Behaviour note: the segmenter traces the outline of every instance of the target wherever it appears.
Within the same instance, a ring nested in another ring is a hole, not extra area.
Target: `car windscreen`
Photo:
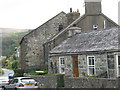
[[[26,83],[34,83],[36,81],[34,79],[30,78],[23,78],[22,77],[21,82]]]

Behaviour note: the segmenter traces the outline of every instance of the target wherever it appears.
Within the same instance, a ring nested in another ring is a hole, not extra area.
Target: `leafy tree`
[[[12,69],[18,69],[19,65],[19,61],[18,60],[14,60],[12,63]]]

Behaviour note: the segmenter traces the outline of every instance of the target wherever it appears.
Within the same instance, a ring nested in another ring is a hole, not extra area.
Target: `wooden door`
[[[73,77],[79,77],[78,64],[78,56],[73,56]]]

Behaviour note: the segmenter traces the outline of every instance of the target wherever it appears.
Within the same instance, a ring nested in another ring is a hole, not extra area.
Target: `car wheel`
[[[6,90],[5,86],[4,88],[3,86],[1,90]]]
[[[17,88],[14,89],[17,90]]]

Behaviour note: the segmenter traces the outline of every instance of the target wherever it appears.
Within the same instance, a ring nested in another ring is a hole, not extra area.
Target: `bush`
[[[18,69],[13,71],[15,72],[14,77],[22,77],[23,75],[23,70],[22,69]]]
[[[18,68],[19,66],[19,62],[20,61],[16,60],[12,62],[12,69],[14,69],[14,70]]]
[[[23,77],[23,74],[21,73],[16,73],[15,72],[14,77]]]

